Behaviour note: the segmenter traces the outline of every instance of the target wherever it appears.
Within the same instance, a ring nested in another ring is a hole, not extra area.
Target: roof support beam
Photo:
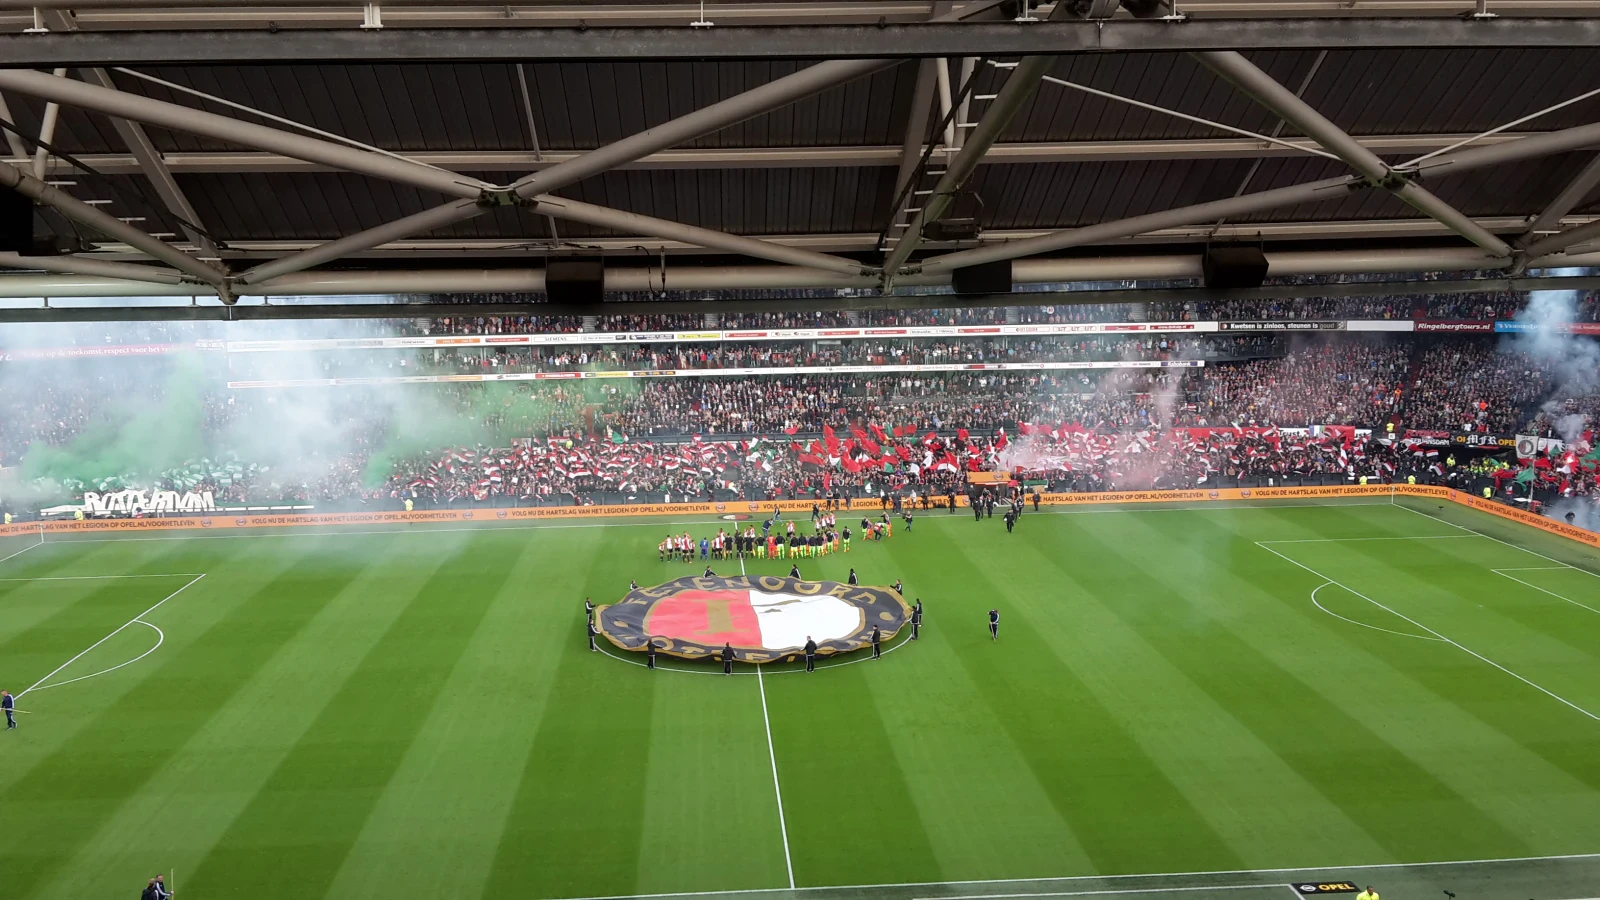
[[[149,182],[168,211],[176,218],[179,229],[206,257],[217,257],[217,246],[205,231],[198,215],[170,171],[164,164],[159,153],[140,124],[118,116],[110,116],[111,123],[137,163],[142,174]],[[85,80],[108,89],[115,89],[108,72],[100,67],[81,71]]]
[[[893,66],[895,60],[867,59],[822,62],[640,132],[518,180],[510,190],[516,199],[525,201],[649,155],[730,126],[820,92]],[[242,276],[243,283],[252,284],[307,269],[423,231],[422,227],[403,233],[403,229],[426,224],[434,228],[476,217],[487,209],[482,203],[467,206],[458,202],[442,206],[256,267]],[[1000,0],[982,0],[938,20],[981,15],[997,5]]]
[[[1270,190],[1074,229],[1064,230],[1032,238],[938,256],[921,262],[922,273],[944,272],[954,268],[1007,259],[1013,259],[1141,235],[1156,231],[1228,219],[1331,198],[1366,186],[1362,178],[1347,176]],[[1591,124],[1491,146],[1462,148],[1432,159],[1426,171],[1433,175],[1460,172],[1582,149],[1600,145],[1600,124]],[[1509,258],[1481,258],[1500,266],[1509,265]]]
[[[26,256],[9,252],[0,252],[0,267],[112,278],[152,284],[177,285],[191,281],[182,272],[172,269],[70,255],[54,256]]]
[[[957,193],[964,187],[991,146],[995,144],[1022,106],[1031,96],[1056,60],[1056,56],[1035,55],[1022,58],[1012,69],[1009,77],[970,134],[962,139],[959,152],[946,164],[945,171],[904,232],[895,242],[883,266],[884,288],[889,288],[922,239],[922,230],[930,223],[938,221],[951,206]],[[1068,17],[1071,4],[1058,1],[1051,10],[1050,22]]]
[[[1588,243],[1600,238],[1600,220],[1575,227],[1546,237],[1528,245],[1526,251],[1529,258],[1537,258],[1563,252],[1569,248]]]
[[[1540,233],[1556,230],[1562,221],[1596,186],[1600,186],[1600,154],[1597,154],[1564,188],[1558,196],[1528,226],[1523,239],[1524,243],[1537,240]]]
[[[1302,155],[1316,144],[1302,138],[1283,138],[1288,147],[1246,138],[1189,138],[1177,139],[997,143],[978,164],[1041,164],[1143,160],[1264,158]],[[623,170],[655,170],[901,167],[905,145],[823,147],[684,148],[663,150],[617,168]],[[168,152],[160,160],[174,174],[245,173],[297,173],[333,171],[333,167],[273,153],[246,151]],[[460,173],[518,170],[537,171],[573,159],[585,151],[435,151],[407,152],[407,160]],[[1363,146],[1382,155],[1420,155],[1455,145],[1471,134],[1404,134],[1356,137]],[[103,175],[142,175],[138,160],[126,153],[78,154],[76,158]],[[1484,146],[1518,140],[1545,132],[1500,133],[1475,141],[1472,146]],[[7,162],[25,166],[30,156],[20,145]]]
[[[508,193],[507,200],[528,200],[639,158],[729,126],[819,92],[894,65],[893,61],[870,60],[866,61],[831,61],[815,65],[582,155],[519,180]],[[489,209],[485,204],[453,202],[256,267],[242,275],[243,283],[255,284],[290,273],[301,271],[392,241],[476,217]]]
[[[927,23],[764,25],[719,25],[714,28],[663,27],[509,28],[391,28],[363,32],[354,28],[164,30],[0,35],[0,62],[17,67],[58,66],[248,65],[286,62],[409,63],[471,59],[477,61],[647,59],[862,59],[984,56],[995,57],[1114,51],[1194,52],[1211,50],[1381,48],[1563,48],[1600,46],[1600,20],[1579,18],[1524,18],[1505,16],[1487,22],[1440,17],[1328,16],[1316,18],[1276,17],[1196,18],[1177,26],[1157,20],[1054,21],[1017,28],[1013,23]],[[33,0],[8,0],[0,4],[30,8]],[[60,0],[80,7],[83,0]]]
[[[1236,51],[1196,53],[1195,58],[1258,103],[1293,125],[1355,169],[1368,183],[1388,190],[1404,202],[1445,225],[1494,256],[1511,256],[1509,245],[1393,168],[1304,101]]]
[[[226,276],[220,269],[202,262],[150,235],[9,165],[0,165],[0,188],[15,190],[43,205],[53,208],[68,218],[127,244],[227,294]]]

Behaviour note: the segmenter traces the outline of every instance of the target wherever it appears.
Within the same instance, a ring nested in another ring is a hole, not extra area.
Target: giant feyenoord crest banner
[[[832,582],[812,582],[784,577],[750,575],[726,577],[684,577],[671,582],[630,592],[622,601],[596,609],[597,630],[613,644],[625,650],[644,652],[648,639],[654,639],[658,652],[690,660],[718,655],[726,644],[731,644],[738,660],[751,664],[799,658],[808,635],[817,642],[819,655],[831,655],[869,647],[874,625],[885,642],[909,621],[909,608],[901,596],[890,588],[854,586]]]

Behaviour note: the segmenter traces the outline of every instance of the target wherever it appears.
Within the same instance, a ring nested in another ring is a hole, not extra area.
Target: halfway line
[[[790,890],[795,887],[791,855],[788,839],[779,778],[772,736],[770,730],[770,720],[764,690],[764,679],[761,666],[757,665],[758,688],[762,708],[764,728],[768,746],[781,833],[784,849],[787,875]],[[742,575],[747,574],[743,556],[739,555],[739,559]]]

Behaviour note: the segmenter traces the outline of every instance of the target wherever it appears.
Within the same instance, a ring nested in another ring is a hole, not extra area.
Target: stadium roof
[[[1012,258],[1017,282],[1195,277],[1207,241],[1263,242],[1274,274],[1539,268],[1592,263],[1600,192],[1600,3],[1593,0],[1038,0],[755,2],[681,0],[493,5],[424,0],[368,5],[330,0],[0,0],[0,115],[13,122],[0,179],[41,200],[38,229],[82,250],[65,256],[0,256],[0,264],[50,274],[0,276],[0,296],[214,292],[262,294],[539,290],[548,256],[603,252],[611,289],[848,286],[942,283],[956,267]],[[977,239],[934,240],[958,236],[966,218],[981,228]]]

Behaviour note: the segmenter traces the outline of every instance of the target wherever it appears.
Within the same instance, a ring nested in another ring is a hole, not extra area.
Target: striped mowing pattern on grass
[[[1516,861],[1600,850],[1600,680],[1600,563],[1591,550],[1466,510],[1407,500],[1400,505],[1327,503],[1027,514],[1011,535],[997,521],[927,513],[882,545],[856,540],[850,554],[799,561],[804,576],[842,581],[851,565],[872,585],[902,580],[928,611],[922,637],[877,660],[841,660],[811,676],[775,667],[759,678],[688,677],[589,652],[582,635],[582,598],[602,600],[700,568],[656,561],[655,544],[669,525],[626,521],[526,528],[368,530],[277,540],[211,536],[49,541],[0,563],[0,687],[27,687],[25,725],[0,743],[0,857],[16,894],[46,900],[115,894],[170,866],[182,871],[186,895],[233,897],[583,897],[745,891],[825,899],[1210,894],[1279,895],[1302,877],[1371,877],[1396,898],[1475,886],[1561,900],[1583,897],[1600,870],[1589,857]],[[1260,872],[1340,861],[1385,868]],[[1392,864],[1463,859],[1513,861],[1403,869]],[[749,561],[750,573],[787,574],[789,561]],[[983,613],[1002,609],[1001,639],[990,642]],[[710,517],[687,527],[698,537],[726,524]]]

